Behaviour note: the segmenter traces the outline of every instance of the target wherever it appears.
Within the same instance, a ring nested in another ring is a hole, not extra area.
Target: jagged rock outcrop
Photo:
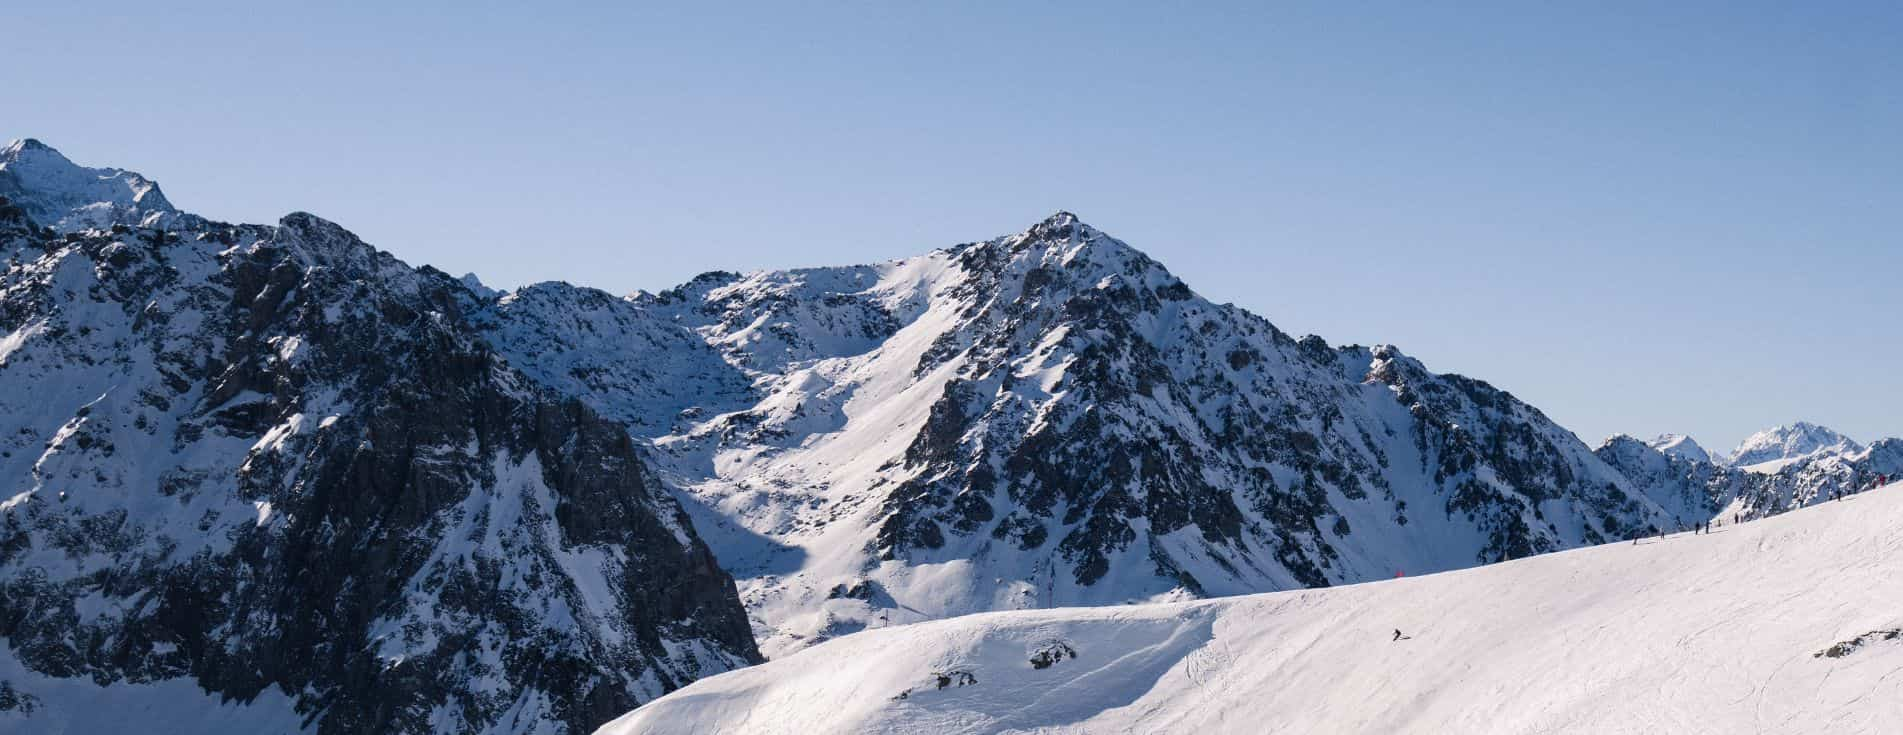
[[[59,191],[0,208],[0,562],[0,634],[21,678],[6,682],[15,699],[34,698],[21,726],[62,715],[59,682],[81,677],[108,691],[181,679],[234,702],[288,702],[300,724],[322,732],[581,732],[693,679],[760,660],[734,586],[621,424],[509,367],[472,318],[489,303],[465,284],[429,268],[413,269],[331,223],[299,212],[272,226],[220,224],[174,213],[152,185],[102,221],[87,207],[44,227],[34,217],[69,203]],[[37,193],[35,178],[9,171],[9,191]],[[7,150],[58,156],[25,143]]]

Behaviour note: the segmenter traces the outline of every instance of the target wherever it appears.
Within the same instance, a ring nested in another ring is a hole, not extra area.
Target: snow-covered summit
[[[1700,445],[1689,436],[1678,434],[1667,433],[1659,435],[1648,443],[1651,447],[1669,455],[1691,460],[1703,462],[1713,461],[1711,455]]]
[[[1728,460],[1730,465],[1773,472],[1793,462],[1828,454],[1841,455],[1862,452],[1863,446],[1850,438],[1829,428],[1808,422],[1801,421],[1785,426],[1777,426],[1756,433],[1746,439],[1733,451]]]
[[[161,228],[171,226],[181,213],[164,197],[157,183],[137,173],[116,168],[90,168],[77,165],[50,146],[31,138],[15,140],[0,151],[0,195],[22,207],[36,222],[64,233],[119,224]]]

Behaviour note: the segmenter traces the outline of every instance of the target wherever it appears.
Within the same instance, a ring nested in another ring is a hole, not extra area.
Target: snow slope
[[[1849,498],[1702,534],[1604,545],[1459,571],[1365,584],[1184,603],[992,613],[864,632],[751,668],[703,679],[602,727],[604,735],[677,733],[1124,732],[1610,733],[1667,732],[1893,732],[1903,713],[1903,483]],[[1391,642],[1396,627],[1412,638]]]

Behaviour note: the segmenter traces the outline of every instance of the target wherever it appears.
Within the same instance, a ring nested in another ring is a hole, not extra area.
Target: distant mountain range
[[[1855,455],[1866,449],[1860,444],[1831,429],[1806,422],[1798,422],[1788,426],[1779,426],[1756,433],[1742,442],[1725,461],[1728,465],[1739,467],[1754,467],[1768,472],[1792,463],[1825,456]]]
[[[115,724],[101,702],[161,699],[185,729],[241,718],[252,730],[580,732],[688,682],[865,629],[985,611],[1194,598],[1350,583],[1466,567],[1643,535],[1702,519],[1777,514],[1903,471],[1903,440],[1859,444],[1810,423],[1766,431],[1719,459],[1685,437],[1611,438],[1595,450],[1515,396],[1476,379],[1434,372],[1392,346],[1341,346],[1289,335],[1249,311],[1208,301],[1143,253],[1063,212],[1014,234],[875,265],[704,275],[667,292],[622,297],[556,282],[503,292],[399,261],[312,214],[289,214],[275,226],[225,224],[175,210],[151,180],[127,170],[80,168],[46,145],[22,140],[0,152],[0,415],[0,725]]]

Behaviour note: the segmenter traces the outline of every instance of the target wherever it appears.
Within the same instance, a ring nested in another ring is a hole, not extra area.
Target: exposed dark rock
[[[1074,659],[1078,656],[1076,650],[1064,641],[1053,641],[1040,646],[1030,655],[1029,662],[1033,668],[1042,670],[1066,659]]]
[[[667,491],[653,478],[623,425],[531,381],[499,359],[481,329],[466,317],[477,305],[466,286],[436,271],[412,269],[323,220],[300,212],[271,227],[176,222],[163,236],[89,229],[57,240],[0,206],[1,251],[20,255],[0,281],[0,330],[31,332],[1,366],[1,497],[19,498],[0,517],[0,635],[24,665],[42,674],[108,683],[189,677],[208,691],[243,702],[278,688],[323,732],[423,732],[523,726],[536,720],[580,733],[695,678],[761,660],[734,586]],[[33,707],[31,696],[0,689],[0,709]],[[87,559],[78,575],[58,559]]]
[[[1813,658],[1841,658],[1856,653],[1871,643],[1903,640],[1903,629],[1886,629],[1868,632],[1851,639],[1839,642],[1823,650],[1813,654]]]

